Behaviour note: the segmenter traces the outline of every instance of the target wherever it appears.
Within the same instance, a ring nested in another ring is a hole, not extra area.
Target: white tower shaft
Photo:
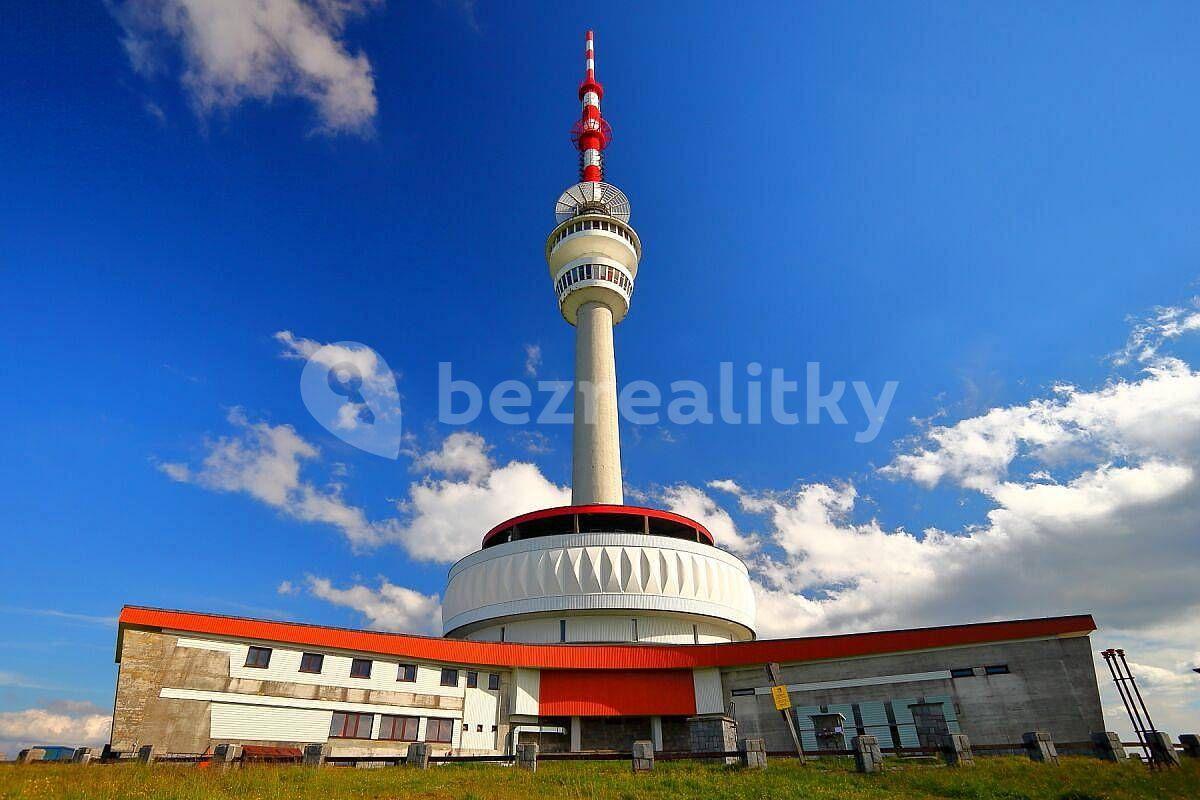
[[[618,422],[617,391],[612,310],[601,302],[586,302],[578,309],[577,319],[574,404],[572,501],[574,505],[599,504],[623,504],[623,496]]]

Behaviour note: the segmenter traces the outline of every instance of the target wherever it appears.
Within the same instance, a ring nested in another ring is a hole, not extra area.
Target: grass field
[[[371,770],[282,766],[252,766],[227,772],[169,765],[59,766],[53,765],[5,766],[0,769],[0,797],[4,800],[225,800],[382,800],[386,798],[432,798],[451,800],[543,800],[599,798],[622,800],[697,798],[792,798],[841,800],[941,798],[980,800],[1195,800],[1200,797],[1200,762],[1189,760],[1182,769],[1153,773],[1137,762],[1120,765],[1083,758],[1065,758],[1059,768],[1037,764],[1023,758],[990,757],[965,770],[934,765],[890,763],[888,771],[880,775],[857,774],[846,759],[823,759],[803,767],[791,761],[774,760],[766,771],[746,771],[703,762],[659,763],[652,774],[632,775],[626,762],[547,762],[534,774],[494,765],[451,765],[423,771],[402,767]]]

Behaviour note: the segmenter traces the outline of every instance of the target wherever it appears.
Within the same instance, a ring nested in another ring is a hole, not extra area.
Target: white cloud
[[[341,495],[340,486],[335,484],[323,489],[301,478],[302,464],[318,459],[318,449],[298,435],[292,426],[249,421],[241,410],[234,408],[228,415],[229,422],[238,430],[237,435],[223,437],[208,443],[208,451],[199,468],[177,463],[160,463],[158,468],[174,480],[191,483],[216,491],[246,494],[297,520],[329,524],[338,528],[355,547],[377,545],[394,537],[394,521],[370,522],[362,509],[348,504]]]
[[[405,519],[396,534],[410,555],[420,560],[451,562],[478,549],[484,532],[506,519],[532,510],[569,504],[571,491],[548,480],[534,464],[516,461],[497,467],[487,454],[487,445],[483,438],[473,433],[458,432],[447,438],[440,450],[418,455],[413,463],[443,477],[431,475],[411,486],[408,500],[399,505]]]
[[[415,472],[437,472],[449,476],[465,476],[469,481],[476,482],[487,476],[493,469],[493,463],[488,454],[490,447],[482,436],[471,432],[459,431],[453,433],[444,440],[440,449],[421,453],[415,453],[411,469]]]
[[[1179,306],[1160,307],[1155,309],[1152,314],[1135,322],[1130,336],[1124,348],[1112,357],[1113,362],[1119,366],[1133,362],[1150,363],[1160,359],[1160,349],[1170,340],[1176,339],[1187,333],[1200,331],[1200,301],[1200,297],[1195,297],[1192,302],[1193,308],[1189,309]]]
[[[312,594],[333,604],[353,609],[363,614],[370,628],[410,633],[440,634],[441,620],[441,606],[437,595],[424,595],[414,590],[399,586],[381,578],[377,590],[360,584],[343,589],[335,588],[328,579],[310,576],[307,580],[309,589]]]
[[[365,346],[355,346],[351,344],[323,344],[314,340],[296,336],[290,331],[284,330],[274,333],[273,338],[283,346],[282,358],[308,361],[312,359],[323,366],[332,368],[341,364],[351,364],[362,379],[364,386],[383,396],[395,399],[399,397],[394,375],[373,350]],[[349,408],[356,412],[357,408],[351,404],[342,408]]]
[[[122,42],[135,70],[148,76],[166,71],[176,49],[183,66],[181,81],[199,115],[231,109],[247,100],[269,101],[282,97],[298,97],[314,105],[319,121],[318,130],[327,133],[369,133],[377,110],[374,76],[367,56],[360,52],[351,52],[343,38],[347,21],[383,4],[381,0],[122,0],[111,7],[123,31]]]
[[[285,580],[280,582],[277,588],[277,594],[286,596],[299,594],[300,588],[288,580]]]
[[[345,502],[339,482],[320,488],[301,476],[303,464],[318,461],[319,449],[299,436],[291,426],[249,421],[241,410],[234,408],[228,416],[238,433],[208,442],[206,455],[198,467],[170,462],[157,464],[159,470],[173,479],[216,491],[246,494],[297,520],[329,524],[339,529],[356,549],[397,541],[417,560],[451,562],[477,549],[484,533],[503,520],[529,511],[569,503],[570,491],[546,479],[535,465],[516,460],[497,467],[488,454],[490,447],[481,436],[468,432],[451,433],[437,450],[413,453],[414,469],[429,474],[410,485],[408,498],[397,504],[399,516],[370,521],[363,509]]]
[[[542,362],[542,351],[539,344],[524,344],[525,358],[524,368],[526,374],[530,377],[536,377],[540,366]]]
[[[44,708],[0,712],[0,749],[9,750],[12,755],[27,747],[38,745],[84,746],[98,746],[108,741],[111,724],[111,715],[93,704],[64,701]]]
[[[757,539],[741,534],[729,513],[720,507],[701,490],[683,483],[663,490],[659,498],[669,510],[690,518],[704,525],[713,536],[718,545],[737,553],[745,553],[754,549],[758,544]]]
[[[890,477],[911,479],[928,488],[946,479],[967,488],[987,492],[1000,483],[1017,457],[1028,458],[1052,467],[1073,462],[1119,459],[1134,460],[1159,457],[1171,460],[1187,458],[1200,448],[1200,375],[1180,360],[1163,358],[1146,368],[1140,380],[1115,380],[1100,389],[1087,392],[1071,386],[1056,386],[1054,398],[1033,400],[1027,404],[998,409],[948,425],[931,427],[925,434],[924,444],[913,452],[900,454],[881,471]]]

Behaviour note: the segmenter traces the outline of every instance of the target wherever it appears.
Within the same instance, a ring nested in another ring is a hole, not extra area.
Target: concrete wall
[[[802,710],[801,728],[808,722],[807,715],[822,710],[846,715],[846,742],[857,733],[852,704],[870,704],[867,709],[878,713],[889,700],[899,716],[907,714],[907,706],[923,701],[944,703],[951,733],[956,726],[976,744],[1019,742],[1024,731],[1048,730],[1058,742],[1087,741],[1091,732],[1104,729],[1089,637],[1072,637],[963,647],[835,661],[782,665],[783,682],[802,687],[789,692],[793,705]],[[721,671],[726,702],[732,700],[740,737],[765,738],[769,750],[787,750],[793,747],[785,723],[771,701],[764,667],[756,666]],[[1007,664],[1010,674],[983,675],[983,666]],[[974,668],[972,677],[950,678],[950,669]],[[874,725],[887,729],[888,719],[863,719],[863,728]],[[757,689],[753,696],[733,696],[733,690]],[[902,726],[912,721],[911,717],[895,720]],[[891,678],[885,682],[871,682],[881,677]]]
[[[372,737],[379,737],[379,714],[420,717],[422,738],[427,718],[453,719],[454,739],[450,745],[434,744],[438,752],[493,752],[507,737],[509,676],[502,672],[499,690],[487,690],[488,669],[479,670],[479,688],[466,688],[466,669],[460,669],[458,687],[439,686],[440,664],[419,664],[416,682],[398,682],[395,662],[375,658],[370,679],[348,678],[350,655],[326,653],[321,675],[299,673],[300,650],[273,646],[270,667],[262,669],[244,667],[249,642],[180,637],[167,633],[125,629],[123,637],[112,736],[114,749],[129,750],[152,743],[160,753],[201,753],[217,743],[289,745],[330,740],[337,754],[403,753],[408,744],[371,738],[329,740],[330,721],[335,710],[375,714]]]

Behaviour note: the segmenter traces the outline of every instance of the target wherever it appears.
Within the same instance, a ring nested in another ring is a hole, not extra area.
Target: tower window
[[[267,668],[269,665],[273,649],[255,646],[250,646],[246,657],[245,666],[255,668]]]

